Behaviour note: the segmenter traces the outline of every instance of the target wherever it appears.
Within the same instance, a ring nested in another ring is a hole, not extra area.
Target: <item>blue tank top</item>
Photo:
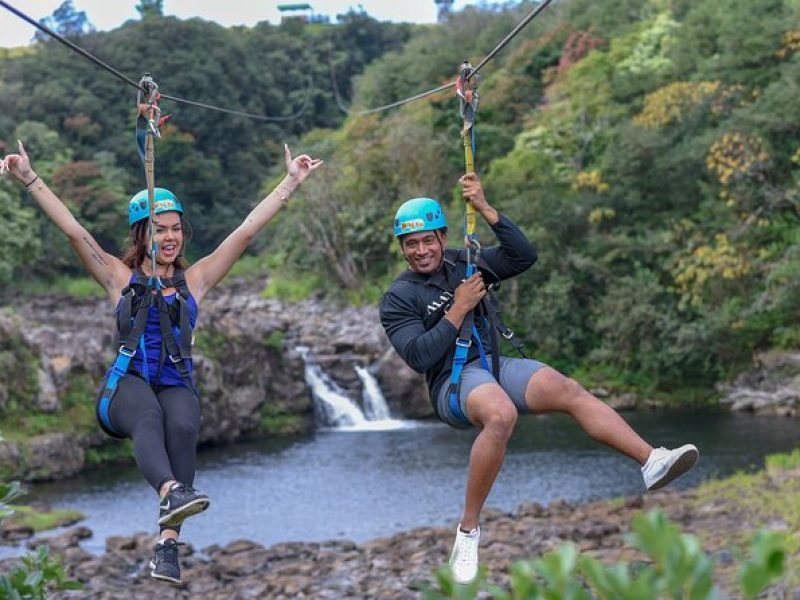
[[[175,366],[167,355],[166,350],[162,350],[162,339],[158,309],[154,304],[149,309],[145,330],[136,352],[131,361],[132,368],[147,379],[151,385],[180,386],[186,387],[186,384]],[[198,314],[198,308],[195,300],[190,292],[187,302],[190,313],[190,327],[194,329]],[[177,344],[180,344],[180,329],[177,323],[172,323],[172,332]],[[176,294],[163,296],[166,303],[171,304],[177,301]],[[187,358],[186,363],[191,377],[193,371],[192,360]],[[131,278],[131,284],[137,281],[135,274]],[[145,370],[145,355],[148,367]]]

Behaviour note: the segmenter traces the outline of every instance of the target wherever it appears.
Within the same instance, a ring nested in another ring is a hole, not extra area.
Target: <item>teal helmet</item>
[[[170,191],[164,188],[156,187],[154,193],[155,214],[159,214],[172,211],[176,212],[182,215],[184,211],[180,202],[176,196]],[[148,190],[144,189],[133,196],[129,203],[129,226],[133,226],[136,223],[145,219],[149,218]]]
[[[441,206],[435,199],[421,197],[408,200],[401,205],[397,211],[394,222],[394,233],[395,237],[423,231],[438,230],[447,227],[446,219]]]

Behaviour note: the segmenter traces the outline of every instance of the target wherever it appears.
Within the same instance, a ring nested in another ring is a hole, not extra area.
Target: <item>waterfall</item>
[[[367,369],[358,365],[354,365],[355,370],[361,380],[363,387],[363,401],[364,413],[367,419],[371,421],[391,419],[391,416],[387,404],[377,381],[369,372]]]
[[[298,347],[297,350],[305,362],[305,379],[311,391],[320,425],[324,428],[329,428],[340,431],[386,430],[413,427],[417,424],[410,421],[391,419],[385,400],[377,382],[367,369],[354,365],[355,370],[363,383],[363,395],[364,411],[348,397],[345,391],[323,371],[321,367],[313,362],[307,347]]]
[[[342,389],[317,365],[309,360],[307,347],[297,348],[305,362],[305,379],[311,391],[315,406],[318,411],[322,425],[331,427],[352,426],[363,424],[366,420],[360,408],[350,400]]]

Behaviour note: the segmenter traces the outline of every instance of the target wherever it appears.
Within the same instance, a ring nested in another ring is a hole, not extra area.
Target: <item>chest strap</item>
[[[107,375],[105,385],[98,403],[98,414],[103,424],[113,433],[117,433],[111,424],[108,413],[111,401],[121,378],[129,372],[131,362],[140,344],[144,352],[143,337],[151,306],[155,306],[158,311],[160,333],[169,359],[174,365],[188,389],[197,396],[188,366],[188,361],[191,357],[191,346],[192,332],[188,300],[189,292],[183,270],[177,269],[171,279],[162,278],[160,285],[140,272],[135,273],[137,281],[131,282],[122,292],[117,319],[117,340],[119,344],[118,354]],[[174,287],[177,291],[175,303],[167,304],[161,292],[161,287]],[[176,342],[172,327],[173,322],[178,326],[180,343]],[[147,372],[147,358],[145,354],[144,359],[144,368]],[[149,378],[145,372],[145,379],[149,382]],[[148,281],[147,285],[140,281]]]

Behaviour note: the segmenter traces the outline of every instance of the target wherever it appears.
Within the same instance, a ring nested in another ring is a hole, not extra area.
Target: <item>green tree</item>
[[[65,0],[50,16],[40,20],[41,23],[61,35],[67,37],[77,37],[96,30],[90,22],[85,12],[76,10],[73,5],[73,0]],[[50,40],[50,35],[37,30],[33,38],[38,41],[46,41]]]
[[[146,20],[150,19],[163,17],[163,0],[140,0],[140,1],[136,8],[140,15],[142,20]]]
[[[0,282],[4,287],[12,283],[15,271],[28,269],[36,258],[40,249],[40,240],[38,234],[38,224],[36,220],[36,212],[32,207],[24,205],[17,190],[9,183],[4,181],[0,183]]]

